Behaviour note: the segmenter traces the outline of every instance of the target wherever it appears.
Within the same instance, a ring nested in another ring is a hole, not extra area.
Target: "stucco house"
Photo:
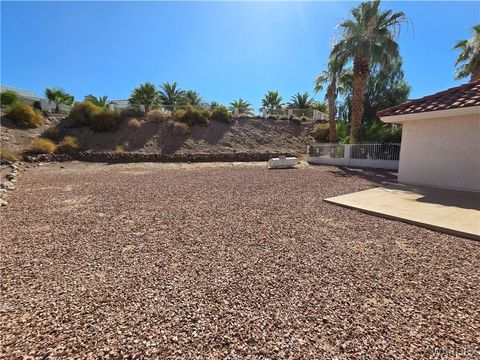
[[[398,123],[403,125],[403,130],[400,157],[398,181],[402,183],[480,192],[480,81],[475,81],[428,96],[401,104],[384,110],[378,113],[381,120],[387,123]]]

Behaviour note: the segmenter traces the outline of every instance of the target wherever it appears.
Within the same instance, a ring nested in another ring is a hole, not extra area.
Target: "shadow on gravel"
[[[329,171],[333,176],[345,178],[346,177],[357,177],[365,179],[373,182],[379,184],[390,183],[392,182],[397,183],[397,173],[391,171],[379,169],[373,169],[365,168],[361,169],[359,168],[341,167],[337,167],[337,170],[331,170]]]
[[[11,129],[23,130],[25,128],[22,128],[16,125],[12,120],[8,119],[6,115],[4,115],[0,117],[0,122],[1,126]]]

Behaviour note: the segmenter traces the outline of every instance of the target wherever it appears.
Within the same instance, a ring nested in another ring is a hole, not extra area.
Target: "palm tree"
[[[456,80],[458,80],[469,76],[471,77],[470,81],[480,80],[480,24],[472,27],[474,33],[472,37],[468,40],[461,40],[455,44],[454,49],[458,49],[462,52],[458,56],[455,63],[456,69]]]
[[[160,89],[158,92],[158,96],[162,104],[163,105],[167,105],[174,106],[180,103],[185,93],[185,92],[177,87],[176,81],[171,84],[167,82],[163,82]]]
[[[334,47],[332,52],[334,56],[353,60],[353,71],[354,79],[353,90],[351,131],[350,142],[356,143],[363,113],[365,90],[369,75],[370,67],[373,62],[385,63],[391,58],[397,58],[399,55],[399,47],[395,39],[399,32],[400,26],[407,20],[403,12],[394,12],[391,10],[380,10],[380,0],[362,2],[359,6],[351,10],[352,19],[345,20],[338,26],[342,31],[342,36],[340,40]]]
[[[314,100],[309,96],[311,95],[307,92],[306,92],[302,94],[298,93],[292,96],[289,105],[290,108],[297,109],[310,109],[314,104]]]
[[[137,104],[145,106],[145,111],[148,112],[151,105],[159,103],[158,102],[157,90],[154,84],[147,82],[141,84],[137,87],[132,90],[129,100],[128,100],[130,104]]]
[[[97,106],[104,108],[107,106],[107,96],[101,96],[97,97],[93,95],[90,94],[90,95],[85,96],[85,101],[91,102],[92,103]]]
[[[246,114],[251,114],[252,109],[251,108],[251,104],[247,101],[246,101],[241,98],[237,99],[239,100],[235,100],[230,103],[230,105],[229,110],[233,112],[235,108],[239,108],[239,112]]]
[[[60,112],[60,104],[70,105],[74,102],[74,97],[71,95],[67,93],[62,89],[57,87],[54,87],[50,88],[46,88],[45,91],[45,95],[49,101],[50,101],[56,104],[55,112],[58,113]]]
[[[220,106],[221,106],[218,102],[214,101],[211,101],[209,105],[208,105],[210,109],[211,110],[212,110]]]
[[[199,94],[198,92],[191,90],[186,90],[180,102],[184,105],[200,106],[203,104],[203,100]]]
[[[336,100],[338,93],[338,82],[343,83],[348,72],[344,70],[344,61],[339,60],[337,57],[332,56],[327,67],[316,79],[314,90],[317,93],[324,89],[324,84],[328,84],[325,97],[328,102],[329,132],[329,142],[333,144],[336,140]]]
[[[262,100],[262,106],[267,109],[271,110],[272,109],[277,109],[281,108],[283,104],[282,103],[283,98],[280,96],[278,91],[268,91],[264,96]]]
[[[328,108],[328,104],[324,102],[315,102],[312,106],[312,108],[316,109],[325,114],[328,114],[329,112]]]

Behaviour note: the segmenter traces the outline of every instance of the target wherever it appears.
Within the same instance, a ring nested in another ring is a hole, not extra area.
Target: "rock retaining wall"
[[[76,160],[91,162],[122,163],[143,162],[239,162],[266,161],[273,157],[278,157],[279,155],[294,156],[296,154],[266,153],[214,153],[210,154],[202,153],[170,154],[155,154],[135,153],[123,152],[125,153],[107,152],[80,152],[74,155],[62,154],[54,154],[24,155],[25,160],[31,162],[65,161]]]

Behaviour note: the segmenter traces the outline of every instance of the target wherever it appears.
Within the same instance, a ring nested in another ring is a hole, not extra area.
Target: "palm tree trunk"
[[[58,115],[60,113],[59,104],[57,101],[55,111]]]
[[[470,82],[471,82],[475,81],[480,80],[480,67],[477,68],[472,72]]]
[[[355,56],[354,60],[353,71],[354,78],[353,87],[352,112],[351,126],[350,139],[351,144],[357,143],[358,139],[358,132],[360,127],[364,109],[364,102],[365,90],[368,77],[369,73],[369,65],[367,60],[359,56]]]
[[[329,110],[328,108],[329,115],[328,113],[329,119],[329,142],[331,143],[335,143],[336,141],[336,123],[335,119],[336,115],[335,101],[336,93],[336,79],[337,78],[333,77],[331,83],[328,88],[327,93],[328,100],[328,104]]]

